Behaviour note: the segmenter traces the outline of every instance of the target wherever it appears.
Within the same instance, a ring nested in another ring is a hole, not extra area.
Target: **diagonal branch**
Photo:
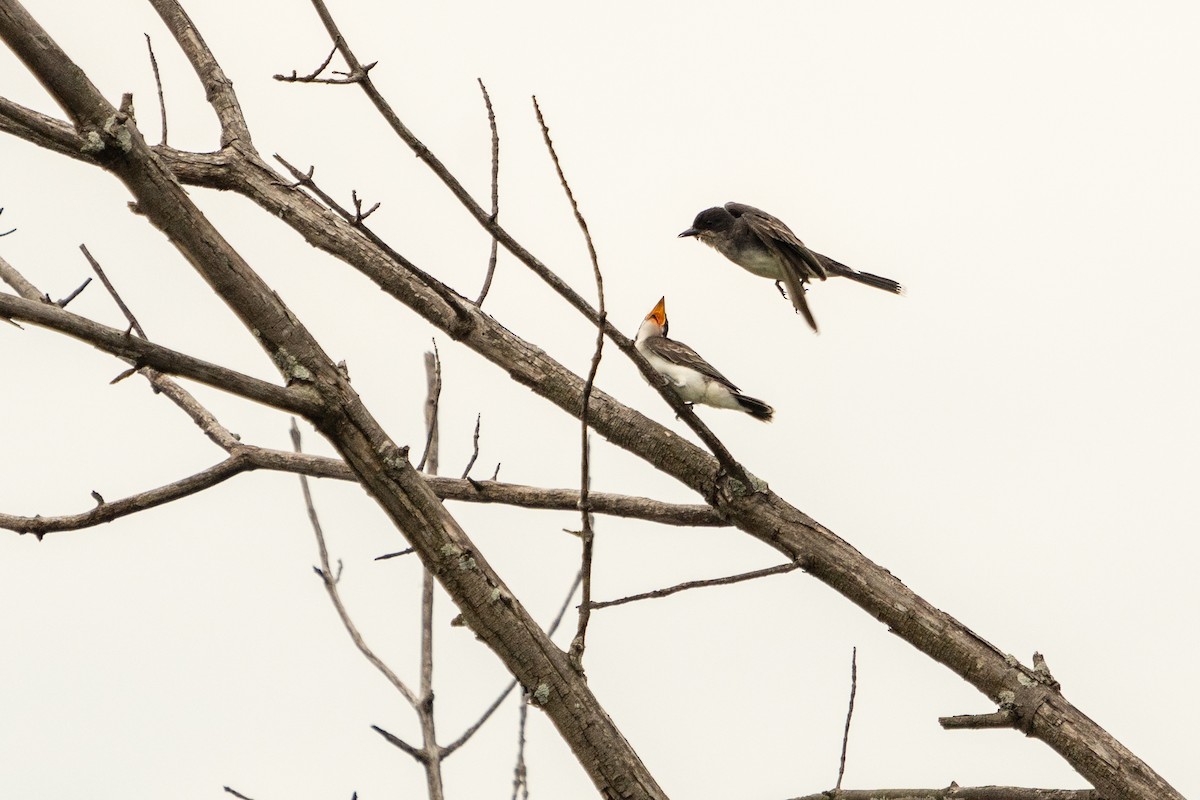
[[[577,669],[582,669],[582,661],[591,609],[591,578],[595,535],[589,500],[590,474],[589,407],[595,380],[602,356],[606,315],[603,279],[592,237],[563,170],[540,107],[535,96],[533,103],[542,134],[560,181],[585,240],[593,271],[598,300],[597,331],[593,354],[582,391],[580,416],[581,434],[580,498],[582,554],[581,558],[582,598],[578,614],[577,631],[570,647],[570,656]]]
[[[1101,794],[1093,790],[1071,790],[1000,786],[963,787],[953,783],[948,787],[937,789],[896,789],[840,790],[833,792],[822,792],[791,799],[796,800],[1104,800]]]
[[[316,397],[304,386],[281,387],[238,372],[129,335],[122,331],[92,321],[50,304],[0,293],[0,315],[60,332],[140,366],[149,366],[163,372],[194,380],[209,386],[288,412],[312,415],[319,407]]]
[[[179,3],[169,0],[150,0],[151,4],[188,57],[205,90],[206,97],[216,113],[221,129],[221,148],[237,143],[241,147],[252,147],[251,135],[231,82],[223,71],[195,25]],[[165,145],[166,128],[164,116],[163,140]]]
[[[772,575],[788,573],[806,567],[802,560],[715,579],[708,579],[684,582],[673,586],[609,601],[593,602],[590,605],[593,610],[622,605],[643,600],[666,597],[687,590],[738,583]]]
[[[301,475],[300,480],[305,507],[318,544],[320,567],[313,569],[320,577],[342,623],[353,642],[368,662],[372,664],[410,705],[417,709],[420,701],[416,695],[365,642],[344,605],[338,587],[341,575],[341,564],[336,573],[332,570],[322,527],[315,509],[306,476]],[[301,438],[299,429],[293,419],[290,431],[294,447],[298,454],[301,449]]]
[[[543,632],[408,461],[407,452],[393,442],[364,405],[343,374],[294,315],[197,208],[143,138],[130,117],[117,111],[16,0],[0,0],[0,36],[68,113],[107,168],[129,189],[144,216],[164,233],[252,333],[289,381],[303,382],[316,391],[321,401],[308,418],[341,454],[362,485],[404,535],[461,610],[465,623],[498,655],[554,723],[599,790],[629,798],[663,798],[664,793],[578,673],[571,668],[565,656]]]
[[[656,372],[633,346],[633,341],[619,332],[566,283],[521,245],[486,211],[471,196],[458,180],[432,152],[401,120],[370,79],[369,68],[359,61],[322,0],[311,0],[315,10],[348,66],[351,82],[360,86],[378,112],[402,141],[426,164],[485,230],[585,317],[602,328],[604,332],[637,367],[673,410],[696,434],[713,453],[724,470],[746,486],[752,485],[752,480],[720,440],[668,386],[668,380]]]
[[[1180,798],[1164,779],[1064,698],[1056,685],[991,645],[953,617],[932,606],[887,571],[757,481],[725,480],[712,458],[681,438],[597,390],[593,395],[592,426],[612,442],[636,454],[701,494],[741,529],[793,559],[808,558],[810,574],[841,593],[914,647],[955,672],[997,703],[1014,703],[1022,732],[1043,740],[1108,797]],[[364,247],[355,232],[300,192],[290,189],[253,153],[188,154],[162,147],[153,151],[162,161],[153,163],[139,136],[126,140],[116,136],[130,130],[93,89],[75,105],[74,120],[86,108],[95,111],[80,127],[88,141],[104,145],[101,151],[84,154],[98,164],[103,153],[106,165],[135,187],[140,208],[147,199],[145,190],[162,186],[148,175],[132,173],[129,165],[166,164],[173,175],[192,184],[241,191],[274,217],[292,226],[310,242],[353,265],[402,302],[569,413],[578,415],[582,380],[487,316],[453,305],[380,252]],[[388,514],[409,534],[422,537],[422,552],[434,561],[440,544],[465,542],[450,519],[434,508],[401,452],[384,436],[370,438],[377,428],[352,405],[342,406],[336,420],[322,421],[321,427],[335,442],[333,422],[345,422],[347,460]],[[514,643],[532,641],[554,702],[549,711],[558,724],[568,714],[563,707],[578,698],[582,709],[595,707],[589,692],[573,695],[578,685],[554,669],[555,656],[540,640],[525,638],[507,616],[485,641],[504,656],[516,657],[505,641],[510,632]],[[40,42],[54,44],[13,0],[0,0],[0,32],[11,45],[29,28]],[[449,594],[474,609],[466,618],[474,626],[488,610],[469,603],[475,587],[486,597],[501,584],[479,587],[470,582],[489,570],[464,574]],[[45,83],[69,64],[71,82],[83,74],[57,47],[47,47],[48,59],[34,58],[33,70]],[[204,263],[197,249],[211,235],[207,229],[191,239],[155,218],[194,263]],[[559,727],[586,768],[592,769],[580,737]],[[621,788],[649,788],[637,763]],[[513,669],[540,684],[539,673],[527,662]],[[336,394],[339,380],[322,369],[322,386]],[[27,43],[14,46],[26,59],[36,55]],[[264,344],[277,345],[274,328],[257,328],[269,334]],[[588,734],[607,735],[614,729],[602,724]],[[119,156],[122,141],[132,146],[132,155]],[[204,217],[184,214],[179,218],[191,222]],[[559,706],[557,689],[568,690]],[[397,494],[415,500],[406,507]],[[653,383],[644,361],[636,361]],[[268,307],[278,299],[263,298]]]

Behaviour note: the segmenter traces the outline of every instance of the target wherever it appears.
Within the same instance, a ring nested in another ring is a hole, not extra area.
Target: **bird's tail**
[[[769,423],[773,419],[774,410],[772,407],[760,400],[737,393],[733,393],[734,398],[743,410],[755,418]]]
[[[903,287],[897,282],[888,278],[856,270],[826,256],[818,254],[828,273],[843,277],[886,291],[898,294],[904,293]]]

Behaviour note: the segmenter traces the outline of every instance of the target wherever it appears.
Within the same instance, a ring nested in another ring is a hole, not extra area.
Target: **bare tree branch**
[[[460,477],[464,480],[468,478],[470,471],[477,459],[479,454],[479,445],[481,418],[481,414],[477,414],[473,435],[473,448],[472,453]]]
[[[591,577],[595,534],[589,500],[590,474],[589,408],[594,383],[602,356],[606,315],[603,279],[593,241],[586,223],[563,170],[537,99],[533,97],[533,104],[546,146],[575,217],[585,239],[592,267],[598,298],[597,334],[589,369],[582,388],[580,418],[581,424],[580,509],[582,520],[581,534],[582,548],[581,560],[582,598],[578,614],[577,630],[570,647],[570,657],[576,668],[582,670],[582,659],[586,644],[586,635],[591,609]]]
[[[66,311],[51,303],[43,303],[0,293],[0,315],[61,332],[140,366],[150,366],[160,371],[196,381],[284,411],[300,414],[314,415],[320,407],[313,393],[305,386],[281,387],[144,340],[131,337],[120,331]]]
[[[857,685],[857,661],[856,657],[857,647],[852,649],[851,683],[847,714],[843,737],[839,766],[834,792],[840,792],[845,771],[849,737]]]
[[[493,106],[485,84],[480,77],[478,81],[486,107],[491,137],[491,212],[489,216],[493,222],[498,221],[499,207],[499,134]],[[493,279],[498,257],[498,242],[496,238],[491,238],[488,266],[484,282],[479,295],[475,302],[476,306],[481,306],[490,289]]]
[[[156,86],[160,110],[160,121],[161,127],[160,144],[165,146],[168,142],[168,120],[160,71],[149,34],[145,34],[147,50]]]
[[[355,645],[363,655],[401,695],[413,708],[418,708],[420,700],[398,676],[368,646],[350,617],[342,601],[338,587],[341,572],[340,563],[337,573],[332,570],[327,547],[321,525],[313,503],[306,476],[299,475],[306,510],[318,545],[320,566],[314,570],[321,579],[340,619]],[[301,435],[298,427],[293,419],[290,431],[295,450],[299,453],[301,449]]]
[[[156,489],[111,502],[78,514],[28,517],[0,513],[0,528],[40,536],[53,532],[78,530],[99,525],[203,491],[241,473],[257,470],[270,470],[350,481],[357,480],[351,470],[341,460],[320,456],[291,453],[242,444],[232,439],[220,439],[229,435],[204,409],[195,405],[193,417],[211,438],[226,450],[238,448],[236,455],[202,472]],[[576,510],[579,502],[578,491],[566,489],[552,489],[492,482],[476,482],[441,477],[429,479],[431,488],[441,499],[483,503],[498,503],[534,509]],[[590,496],[594,512],[684,527],[719,527],[729,525],[707,506],[670,504],[648,499],[607,493],[594,493]],[[192,397],[180,387],[172,383],[179,397]]]
[[[789,563],[726,577],[685,582],[674,586],[609,601],[593,602],[591,606],[593,610],[621,605],[642,600],[666,597],[685,590],[738,583],[771,575],[787,573],[806,566],[801,560]]]
[[[948,787],[937,789],[892,789],[842,790],[834,792],[822,792],[791,799],[796,800],[1105,800],[1100,794],[1093,790],[1071,790],[997,786],[961,787],[953,783]]]
[[[997,703],[1012,703],[1020,730],[1047,743],[1110,797],[1179,798],[1179,793],[1062,696],[1052,679],[1013,660],[949,615],[930,605],[893,576],[743,472],[734,472],[722,457],[719,466],[696,448],[598,391],[593,394],[593,427],[618,445],[640,455],[707,498],[738,527],[793,559],[807,558],[809,573],[838,590],[912,645],[957,673]],[[226,256],[222,249],[204,250],[214,240],[209,228],[181,232],[159,211],[159,200],[174,210],[185,201],[169,189],[174,177],[199,185],[239,190],[319,246],[354,265],[410,307],[569,412],[578,414],[581,380],[483,315],[469,311],[421,282],[384,253],[363,247],[355,232],[283,184],[242,141],[238,153],[188,154],[160,147],[150,152],[132,127],[82,78],[83,74],[13,0],[0,0],[0,32],[79,125],[83,147],[72,156],[105,166],[129,185],[139,204],[199,269]],[[345,455],[357,475],[399,526],[421,537],[423,556],[436,563],[438,548],[449,541],[481,563],[451,519],[438,510],[421,479],[360,405],[339,394],[340,384],[319,355],[313,360],[301,333],[281,337],[279,326],[254,324],[288,318],[285,308],[270,297],[256,297],[251,305],[239,305],[228,289],[249,279],[240,262],[202,273],[259,334],[266,349],[287,369],[317,367],[321,387],[336,403],[314,421]],[[483,567],[447,588],[478,633],[482,619],[498,623],[486,640],[514,670],[536,680],[547,674],[545,697],[552,698],[551,717],[561,722],[571,701],[592,710],[595,701],[572,680],[557,681],[554,653],[537,637],[522,638],[523,613],[487,617],[487,609],[471,603],[473,588],[482,596],[502,585],[485,586],[493,573]],[[48,126],[12,124],[5,128],[55,149]],[[530,644],[544,673],[515,663],[512,644]],[[633,786],[656,793],[637,763],[631,771]],[[590,765],[583,743],[563,731],[586,768]],[[189,223],[202,218],[183,213],[178,218]],[[645,362],[634,358],[653,383]],[[281,354],[280,342],[296,347]],[[689,425],[699,422],[680,410]],[[661,380],[656,385],[672,403]],[[623,776],[620,790],[632,787]],[[169,165],[171,176],[156,170]],[[612,733],[610,725],[595,732]]]
[[[75,289],[63,298],[54,303],[60,308],[64,308],[80,294],[84,291],[91,281],[91,277],[88,277]]]
[[[425,415],[427,431],[422,457],[416,466],[416,470],[424,470],[429,476],[436,476],[438,472],[438,427],[437,423],[438,407],[441,389],[441,368],[435,340],[432,351],[425,354],[425,367],[430,389],[425,405]]]
[[[80,244],[80,250],[130,324],[130,330],[135,330],[142,339],[148,339],[148,337],[132,312],[124,302],[96,259],[92,255],[85,244]]]
[[[433,665],[433,627],[434,577],[428,569],[423,569],[422,574],[419,703],[416,709],[422,731],[422,750],[425,755],[423,763],[430,800],[445,800],[441,766],[442,751],[437,742],[434,712],[434,695],[432,687]],[[425,354],[424,363],[427,381],[427,398],[424,408],[427,431],[426,451],[422,459],[427,474],[436,476],[439,460],[438,407],[442,386],[441,364],[434,341],[434,350]]]
[[[199,31],[179,3],[172,0],[149,0],[192,65],[204,88],[206,97],[215,112],[221,127],[221,148],[227,147],[237,143],[238,147],[252,148],[252,141],[249,129],[230,80],[224,73]],[[166,128],[164,120],[164,145]]]
[[[517,681],[513,681],[501,693],[493,703],[487,708],[479,719],[465,730],[457,739],[442,749],[443,760],[467,742],[483,725],[492,715],[517,685]],[[553,637],[565,616],[575,592],[580,588],[582,573],[577,573],[556,616],[546,631],[547,636]],[[523,696],[523,705],[525,700]]]
[[[606,335],[629,357],[677,415],[689,426],[716,457],[722,469],[746,487],[754,486],[754,482],[725,446],[695,414],[669,387],[666,378],[656,372],[634,348],[633,341],[615,329],[575,291],[514,239],[474,200],[458,180],[432,152],[412,132],[401,120],[372,82],[368,73],[354,53],[322,0],[310,0],[347,65],[354,82],[362,88],[378,112],[402,141],[433,171],[481,226],[571,305],[593,323],[603,327]]]
[[[939,723],[945,730],[960,729],[984,729],[1013,728],[1017,726],[1018,719],[1013,709],[1007,708],[994,712],[982,714],[947,716],[937,718]]]

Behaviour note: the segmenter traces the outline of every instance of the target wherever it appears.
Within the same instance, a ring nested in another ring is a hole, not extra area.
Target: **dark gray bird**
[[[773,416],[773,408],[760,400],[741,394],[738,388],[687,345],[667,338],[668,323],[666,315],[664,296],[645,318],[640,327],[634,345],[656,371],[668,378],[674,390],[684,402],[708,404],[715,407],[741,410],[760,420],[770,422]]]
[[[902,293],[903,287],[896,281],[854,269],[809,249],[781,220],[756,208],[731,201],[723,207],[713,207],[699,213],[690,228],[680,233],[679,237],[694,237],[715,249],[739,266],[756,275],[781,282],[796,311],[803,315],[813,330],[817,331],[818,327],[806,301],[807,284],[813,280],[824,280],[830,275],[843,277],[893,293]]]

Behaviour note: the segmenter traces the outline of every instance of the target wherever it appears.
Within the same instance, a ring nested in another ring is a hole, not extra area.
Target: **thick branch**
[[[589,415],[595,430],[701,493],[737,526],[793,559],[806,558],[810,573],[846,596],[915,647],[955,672],[997,703],[1012,703],[1019,713],[1021,730],[1048,743],[1107,797],[1180,798],[1164,780],[1067,701],[1037,673],[1018,664],[955,619],[928,604],[880,566],[763,486],[718,480],[715,460],[669,431],[596,390]],[[301,233],[311,243],[347,261],[429,321],[508,371],[512,377],[573,415],[579,414],[582,380],[466,303],[453,304],[365,243],[365,238],[300,192],[288,189],[253,153],[196,156],[160,148],[163,159],[182,181],[240,191]],[[351,462],[369,490],[401,525],[425,523],[440,532],[450,523],[439,523],[437,510],[419,503],[409,512],[391,505],[395,496],[418,491],[402,464],[398,476],[380,467],[381,457],[365,457]],[[502,651],[505,632],[498,629],[487,642]],[[564,729],[565,738],[574,745],[588,733]],[[0,3],[0,17],[11,21],[13,2]],[[471,597],[469,588],[449,592],[460,602]],[[530,676],[529,662],[517,671]],[[442,539],[421,546],[425,553]],[[398,454],[388,450],[382,460]],[[0,28],[13,27],[0,19]],[[53,67],[39,64],[35,71]]]
[[[1105,800],[1100,794],[1093,790],[1071,790],[997,786],[963,787],[953,784],[949,787],[938,789],[895,789],[845,790],[818,793],[791,799],[796,800]]]
[[[208,221],[145,142],[131,119],[113,109],[80,70],[15,0],[0,0],[0,34],[78,125],[104,165],[125,184],[148,219],[163,232],[245,324],[288,379],[311,385],[323,399],[321,409],[307,415],[341,454],[366,489],[405,536],[460,609],[467,625],[496,653],[554,723],[600,791],[631,800],[666,796],[565,656],[543,632],[408,461],[407,450],[396,446],[366,409],[342,373],[290,311]],[[203,47],[197,38],[179,37],[182,46]]]

